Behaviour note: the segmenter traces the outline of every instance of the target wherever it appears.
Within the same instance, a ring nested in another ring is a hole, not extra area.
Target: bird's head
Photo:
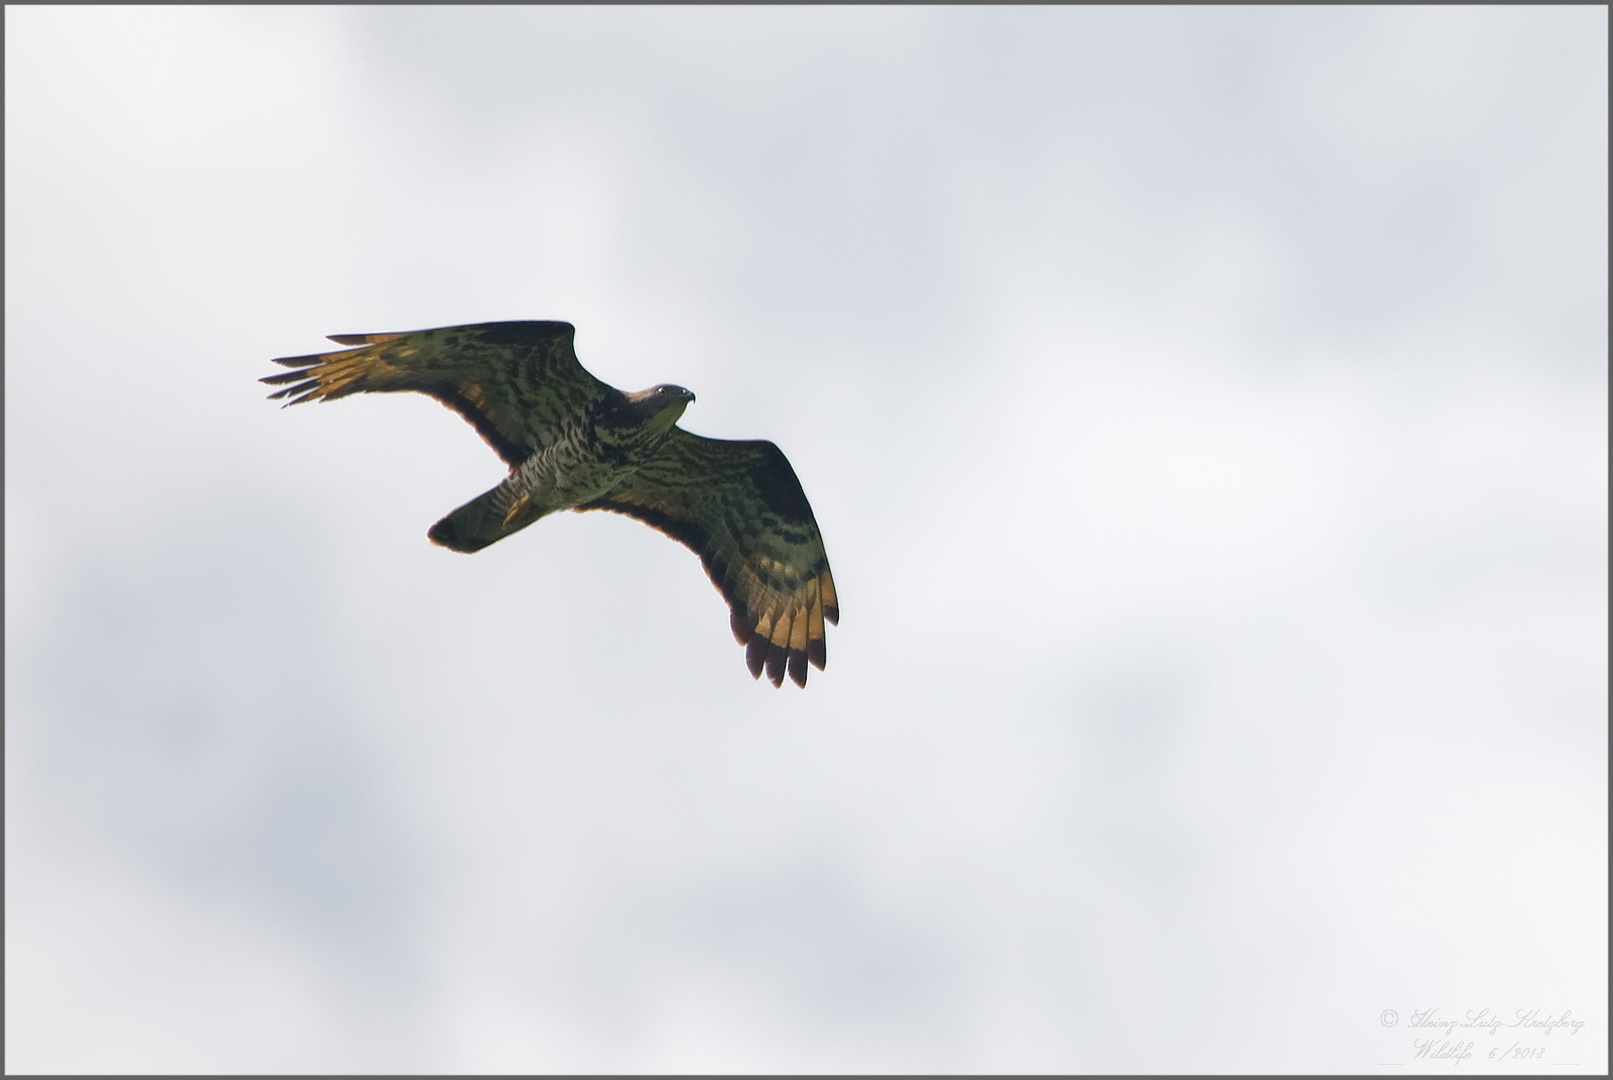
[[[667,431],[675,424],[689,403],[695,401],[695,395],[683,387],[671,384],[661,384],[643,391],[626,395],[629,409],[637,415],[639,422],[657,434]]]

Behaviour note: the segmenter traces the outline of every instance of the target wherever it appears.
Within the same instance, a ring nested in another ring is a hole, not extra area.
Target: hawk
[[[427,532],[431,541],[455,551],[473,553],[559,510],[607,510],[635,517],[692,549],[731,608],[730,625],[754,678],[764,670],[776,688],[786,675],[804,688],[810,663],[822,671],[826,662],[825,622],[837,623],[838,605],[825,549],[810,506],[790,462],[773,442],[709,439],[675,426],[694,394],[667,383],[627,394],[592,377],[574,356],[572,324],[555,321],[510,321],[395,333],[330,335],[330,341],[359,348],[274,360],[296,370],[264,377],[264,384],[291,384],[269,396],[293,404],[363,392],[415,391],[429,395],[464,417],[510,468],[498,485],[443,517]]]

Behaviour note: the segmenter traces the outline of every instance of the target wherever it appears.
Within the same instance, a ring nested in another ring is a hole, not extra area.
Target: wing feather
[[[819,530],[800,483],[784,455],[772,442],[714,440],[674,428],[659,453],[618,488],[578,510],[608,510],[636,517],[694,550],[731,608],[730,624],[736,638],[746,645],[747,666],[755,678],[766,668],[769,680],[778,687],[787,671],[796,684],[804,687],[809,663],[822,671],[826,661],[824,619],[834,622],[838,614],[831,574]]]
[[[266,377],[261,382],[285,386],[269,397],[287,399],[287,405],[312,400],[332,400],[352,393],[414,391],[432,396],[464,417],[512,468],[559,438],[565,418],[580,415],[610,390],[578,363],[573,348],[574,327],[564,322],[522,321],[466,325],[402,333],[330,335],[334,342],[363,347],[329,353],[275,359],[275,363],[299,369]]]
[[[789,611],[782,613],[775,625],[767,657],[767,673],[769,679],[775,687],[779,687],[782,683],[788,656],[788,649],[791,625]]]
[[[813,598],[807,640],[807,660],[820,670],[824,670],[826,659],[824,616],[822,601],[822,592],[818,582],[813,582]]]

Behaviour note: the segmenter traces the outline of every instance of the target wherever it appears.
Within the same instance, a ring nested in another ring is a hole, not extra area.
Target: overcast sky
[[[8,1071],[1384,1071],[1448,1071],[1415,1049],[1429,1035],[1476,1046],[1466,1069],[1607,1070],[1607,12],[1605,8],[176,8],[6,8],[6,1064]],[[681,423],[704,436],[774,439],[792,459],[824,533],[844,612],[807,690],[754,683],[694,555],[613,514],[557,515],[473,557],[428,544],[429,524],[500,479],[501,463],[456,415],[415,394],[278,410],[255,379],[334,334],[524,318],[573,321],[583,364],[622,389],[676,381],[699,394]],[[1414,1028],[1427,1010],[1581,1022],[1583,1027]]]

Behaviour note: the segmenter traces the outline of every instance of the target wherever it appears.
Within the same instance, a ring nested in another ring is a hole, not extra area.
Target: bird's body
[[[363,348],[275,361],[300,370],[267,377],[264,383],[295,383],[273,395],[297,402],[365,391],[421,391],[439,399],[470,422],[511,469],[498,485],[443,517],[427,534],[434,542],[457,551],[475,552],[559,509],[606,509],[637,517],[693,549],[732,608],[731,626],[754,676],[765,670],[776,687],[787,674],[804,687],[808,665],[825,667],[824,623],[838,620],[837,601],[820,534],[801,486],[783,453],[771,442],[706,439],[675,426],[694,394],[667,383],[638,393],[624,393],[593,378],[574,357],[570,323],[509,321],[397,334],[333,335],[331,340]]]
[[[440,520],[427,534],[435,542],[458,551],[473,552],[557,510],[582,508],[622,486],[662,449],[675,422],[693,395],[679,387],[664,385],[634,396],[613,391],[561,425],[553,441],[512,467],[504,482]]]

